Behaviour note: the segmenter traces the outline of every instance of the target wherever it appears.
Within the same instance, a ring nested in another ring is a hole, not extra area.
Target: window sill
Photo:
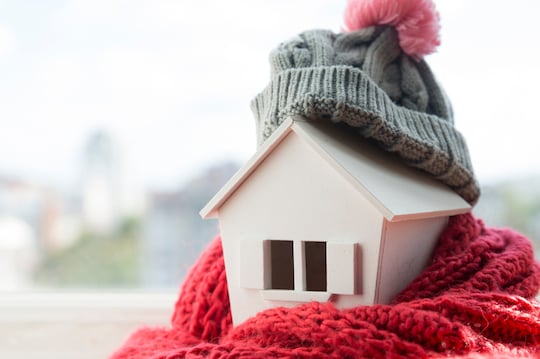
[[[331,297],[332,294],[328,292],[312,292],[304,291],[282,290],[261,290],[261,294],[263,299],[271,301],[277,301],[300,302],[309,302],[313,301],[324,302],[328,301]]]
[[[93,358],[104,358],[120,347],[122,343],[133,331],[142,326],[168,326],[178,294],[173,292],[169,293],[73,293],[57,292],[53,293],[1,293],[0,298],[0,357],[14,359],[53,358],[57,359],[70,358],[88,359]]]

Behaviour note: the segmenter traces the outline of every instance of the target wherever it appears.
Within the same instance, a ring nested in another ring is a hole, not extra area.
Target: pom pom
[[[347,6],[345,13],[345,27],[344,31],[353,31],[376,25],[390,25],[395,27],[398,33],[400,46],[404,52],[416,59],[419,59],[435,51],[436,47],[440,44],[439,33],[440,28],[439,21],[439,15],[435,8],[434,3],[430,0],[349,0]]]

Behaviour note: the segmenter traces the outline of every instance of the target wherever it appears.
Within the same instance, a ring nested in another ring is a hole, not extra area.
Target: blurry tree
[[[139,285],[140,279],[138,274],[139,260],[139,245],[140,219],[132,218],[126,218],[119,229],[110,235],[101,235],[88,231],[84,231],[72,246],[59,251],[53,251],[46,256],[35,276],[36,285],[43,287],[73,287],[83,288],[106,287],[134,287]]]

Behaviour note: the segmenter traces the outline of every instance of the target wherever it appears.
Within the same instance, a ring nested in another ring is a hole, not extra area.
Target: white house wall
[[[448,217],[440,217],[398,222],[392,222],[384,221],[383,240],[380,254],[382,261],[380,267],[380,286],[377,291],[375,300],[379,303],[390,303],[414,278],[418,276],[428,263],[431,257],[434,248],[441,233],[446,226],[448,221]]]
[[[339,296],[335,298],[337,306],[345,306],[371,303],[374,298],[374,289],[380,248],[378,240],[381,235],[383,216],[366,200],[308,145],[292,131],[287,136],[232,195],[219,210],[220,227],[224,245],[224,254],[234,323],[238,324],[262,309],[277,306],[292,306],[300,303],[293,301],[280,301],[264,300],[259,290],[240,288],[239,281],[240,253],[239,242],[247,240],[258,241],[272,239],[300,241],[317,241],[356,242],[360,243],[362,280],[363,294],[355,296]]]

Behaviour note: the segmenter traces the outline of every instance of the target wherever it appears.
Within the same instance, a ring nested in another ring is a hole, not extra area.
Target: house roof
[[[451,189],[422,172],[407,166],[391,154],[382,150],[353,132],[335,124],[312,121],[307,121],[300,117],[287,119],[272,135],[249,161],[237,172],[200,212],[201,216],[205,218],[216,217],[219,209],[228,199],[288,135],[293,133],[315,150],[317,154],[333,168],[359,192],[363,194],[382,214],[387,220],[394,221],[417,218],[423,218],[457,214],[470,211],[471,206]]]

